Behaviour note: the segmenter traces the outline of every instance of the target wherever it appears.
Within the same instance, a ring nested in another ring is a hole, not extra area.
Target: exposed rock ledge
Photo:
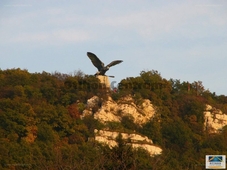
[[[153,156],[161,154],[162,150],[160,147],[156,146],[153,145],[153,141],[147,137],[145,135],[144,137],[140,135],[136,134],[133,134],[121,133],[122,137],[122,139],[127,141],[128,140],[131,142],[126,144],[128,144],[131,145],[134,149],[141,148],[147,151],[151,155],[149,156]],[[101,143],[107,144],[110,148],[117,146],[116,138],[118,137],[119,133],[120,132],[115,132],[104,130],[99,130],[95,129],[95,140]]]
[[[108,122],[121,122],[121,118],[124,116],[128,116],[132,118],[134,122],[135,123],[139,125],[145,124],[147,122],[153,117],[155,113],[155,109],[154,107],[148,99],[144,99],[139,106],[135,104],[132,98],[133,97],[127,97],[123,98],[117,102],[113,101],[111,97],[109,97],[108,100],[103,102],[101,108],[97,110],[94,114],[94,118],[98,120],[103,123]],[[100,99],[96,96],[93,96],[92,98],[87,101],[87,109],[83,111],[82,118],[87,115],[91,115],[92,113],[91,109],[98,105]]]
[[[223,127],[227,125],[227,115],[225,114],[220,110],[213,107],[209,105],[206,105],[206,111],[204,111],[204,121],[205,119],[204,125],[206,129],[207,130],[211,133],[217,133],[221,131]]]
[[[95,119],[96,119],[105,124],[107,122],[121,122],[122,117],[127,116],[133,119],[134,123],[139,124],[137,125],[142,125],[148,122],[155,114],[155,107],[151,104],[150,100],[146,99],[142,100],[141,105],[136,105],[132,97],[131,96],[125,97],[121,99],[117,102],[113,101],[111,97],[108,98],[108,100],[102,102],[102,106],[100,108],[100,99],[96,96],[94,96],[87,101],[87,108],[83,111],[82,118],[88,115],[93,115]],[[121,133],[123,139],[127,141],[127,144],[132,146],[134,148],[141,148],[147,151],[152,156],[161,154],[162,150],[160,147],[153,145],[153,141],[147,137],[143,136],[133,133],[134,134]],[[101,143],[107,144],[111,148],[117,145],[116,139],[120,132],[116,132],[105,130],[95,130],[95,140]]]

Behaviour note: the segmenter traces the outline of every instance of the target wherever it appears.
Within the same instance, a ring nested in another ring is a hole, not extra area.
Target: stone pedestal
[[[105,88],[110,89],[110,82],[108,76],[104,76],[106,75],[102,76],[104,75],[99,75],[95,76],[100,80],[100,83],[104,85]]]

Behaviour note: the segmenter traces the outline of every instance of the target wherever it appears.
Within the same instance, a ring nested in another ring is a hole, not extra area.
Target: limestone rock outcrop
[[[206,110],[204,112],[204,121],[205,119],[204,123],[205,129],[209,131],[211,133],[217,133],[221,131],[223,127],[227,125],[227,114],[225,114],[220,110],[215,108],[210,105],[206,105]]]
[[[121,118],[124,116],[128,116],[131,117],[136,124],[141,125],[147,123],[155,114],[155,107],[151,104],[150,100],[146,99],[143,100],[140,105],[136,105],[133,100],[131,96],[123,98],[117,102],[113,101],[111,97],[106,101],[103,102],[102,105],[98,111],[94,113],[94,118],[98,120],[103,123],[110,122],[121,122]],[[88,108],[84,111],[82,117],[86,116],[87,115],[92,114],[91,109],[98,103],[99,99],[95,96],[90,99],[89,99],[87,104]]]
[[[88,115],[93,115],[95,119],[96,119],[103,123],[112,122],[121,122],[123,116],[128,116],[133,120],[135,124],[142,125],[148,122],[155,114],[155,107],[151,104],[150,100],[146,99],[142,100],[140,105],[136,105],[132,97],[129,96],[122,98],[116,102],[109,96],[107,101],[103,101],[101,107],[99,105],[101,100],[97,96],[93,96],[92,98],[87,101],[87,109],[84,110],[80,118],[82,118]],[[146,150],[152,156],[161,154],[162,150],[160,147],[154,145],[152,140],[145,136],[140,135],[135,133],[127,134],[129,133],[121,133],[122,139],[128,141],[127,144],[131,145],[134,148],[141,148]],[[111,148],[117,146],[116,138],[118,137],[120,132],[116,132],[107,130],[95,130],[95,141],[108,145]],[[94,112],[94,108],[98,108],[96,107],[100,108]]]
[[[149,137],[139,135],[134,133],[130,134],[126,133],[121,133],[122,139],[126,141],[131,141],[126,144],[128,144],[132,146],[132,148],[136,149],[141,148],[145,150],[152,156],[158,155],[162,153],[162,149],[160,147],[153,145],[153,141],[150,139],[147,138]],[[95,140],[99,142],[107,145],[111,148],[117,146],[116,138],[119,136],[119,132],[116,132],[104,130],[95,130]]]

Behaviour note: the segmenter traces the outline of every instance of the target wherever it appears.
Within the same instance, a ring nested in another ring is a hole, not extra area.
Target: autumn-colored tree
[[[99,80],[94,76],[86,75],[79,70],[72,74],[63,74],[58,72],[50,73],[45,72],[39,73],[30,73],[26,70],[14,69],[0,70],[0,169],[33,169],[37,170],[42,169],[127,169],[151,169],[155,170],[186,169],[204,169],[204,155],[209,154],[227,154],[227,131],[225,126],[219,134],[210,134],[204,131],[204,121],[203,112],[205,108],[205,104],[209,104],[223,111],[225,115],[227,111],[227,98],[224,94],[219,96],[212,92],[205,90],[201,81],[190,82],[171,79],[167,80],[161,76],[159,72],[154,70],[148,71],[143,71],[136,77],[127,77],[120,82],[118,87],[114,92],[108,91],[101,86]],[[107,100],[109,94],[117,102],[121,97],[130,95],[135,101],[135,103],[139,105],[143,99],[149,99],[155,107],[156,114],[152,119],[145,124],[140,126],[136,125],[131,117],[122,117],[122,122],[110,122],[102,124],[91,115],[81,120],[80,116],[86,107],[86,103],[88,99],[95,95],[102,99],[97,107],[93,111],[93,115],[101,106],[103,101]],[[110,130],[124,131],[142,134],[147,136],[152,139],[155,145],[159,145],[163,150],[162,154],[157,156],[152,157],[145,151],[141,149],[135,150],[125,141],[119,136],[117,140],[118,146],[111,148],[97,143],[94,139],[94,129],[102,129],[107,128]]]

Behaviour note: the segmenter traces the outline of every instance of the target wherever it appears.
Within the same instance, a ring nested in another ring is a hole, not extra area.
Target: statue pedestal
[[[110,82],[108,76],[102,75],[97,75],[96,77],[99,79],[101,84],[103,84],[104,88],[109,89],[110,89]]]

